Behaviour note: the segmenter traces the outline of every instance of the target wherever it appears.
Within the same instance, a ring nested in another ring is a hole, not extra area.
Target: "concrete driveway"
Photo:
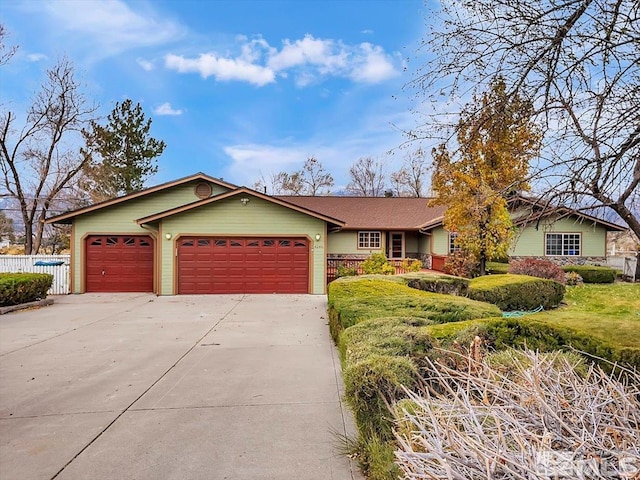
[[[55,305],[37,310],[10,313],[0,317],[0,477],[8,479],[227,479],[346,480],[360,478],[348,459],[338,452],[336,434],[350,431],[349,415],[340,402],[342,386],[338,360],[328,333],[325,296],[299,295],[244,295],[157,297],[145,294],[89,294],[56,298]]]

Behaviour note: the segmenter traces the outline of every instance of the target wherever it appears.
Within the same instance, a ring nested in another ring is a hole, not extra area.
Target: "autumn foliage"
[[[530,189],[526,179],[530,160],[539,154],[541,135],[532,121],[533,106],[526,99],[506,96],[504,82],[499,79],[492,83],[490,90],[480,97],[476,97],[464,108],[457,126],[457,148],[451,151],[444,143],[433,150],[434,166],[432,186],[436,196],[431,205],[448,205],[443,224],[448,231],[457,232],[456,245],[480,264],[480,275],[484,274],[486,261],[506,255],[513,236],[513,227],[507,207],[507,198],[512,193]]]

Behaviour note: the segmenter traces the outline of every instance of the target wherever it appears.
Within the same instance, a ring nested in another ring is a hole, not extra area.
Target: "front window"
[[[450,255],[451,254],[455,252],[460,250],[460,248],[455,242],[457,238],[458,234],[455,232],[450,232],[449,235],[449,247],[448,251]]]
[[[381,245],[381,232],[377,231],[362,231],[358,233],[358,248],[365,249],[380,249]]]
[[[547,233],[546,238],[545,251],[547,256],[579,256],[581,247],[581,234],[577,233]]]

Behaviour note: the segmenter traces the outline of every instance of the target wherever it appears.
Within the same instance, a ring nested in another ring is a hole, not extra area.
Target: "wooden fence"
[[[612,267],[623,272],[623,275],[629,278],[633,279],[633,281],[637,280],[635,276],[637,260],[638,262],[637,257],[629,255],[630,256],[611,256],[607,257],[607,265]]]
[[[21,272],[28,273],[45,273],[53,275],[54,278],[52,286],[48,293],[56,295],[61,294],[68,294],[70,291],[70,269],[69,267],[70,255],[0,255],[0,272],[6,272],[17,273]],[[46,265],[48,263],[54,263],[56,262],[64,262],[59,265]],[[45,265],[35,265],[37,263],[45,263]]]

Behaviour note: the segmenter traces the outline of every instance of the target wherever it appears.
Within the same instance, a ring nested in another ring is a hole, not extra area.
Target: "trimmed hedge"
[[[441,323],[498,316],[503,313],[495,306],[471,300],[467,298],[421,291],[407,286],[403,276],[371,276],[345,277],[331,282],[328,287],[329,324],[332,336],[336,342],[341,331],[357,323],[370,319],[385,317],[416,317],[429,320],[434,323]]]
[[[606,370],[610,370],[614,361],[633,367],[640,368],[640,348],[624,347],[609,344],[586,333],[567,327],[556,325],[527,316],[528,317],[478,320],[469,321],[452,324],[431,325],[424,328],[424,333],[432,336],[434,340],[445,348],[452,348],[454,341],[466,346],[477,335],[481,337],[486,346],[499,351],[508,348],[524,348],[546,352],[562,350],[569,346],[578,351],[583,352],[605,360],[597,362]]]
[[[406,395],[403,388],[414,389],[417,384],[420,368],[425,357],[433,354],[434,341],[425,328],[434,323],[451,322],[502,315],[497,307],[462,297],[422,291],[409,287],[407,283],[424,281],[422,285],[431,288],[454,285],[467,287],[469,281],[454,277],[440,276],[427,279],[421,273],[390,276],[374,275],[342,278],[329,284],[329,309],[331,333],[339,348],[345,386],[345,399],[353,411],[359,434],[355,452],[364,471],[371,480],[385,480],[398,478],[399,473],[393,463],[393,418],[388,406]]]
[[[53,282],[53,276],[49,274],[31,273],[0,273],[0,306],[12,306],[39,300],[45,298]]]
[[[564,272],[573,272],[577,273],[581,276],[584,283],[613,283],[616,278],[616,273],[615,269],[608,267],[585,265],[568,265],[563,267]]]
[[[486,269],[488,274],[505,274],[509,273],[509,263],[493,262],[487,262]]]
[[[521,310],[532,310],[542,306],[546,309],[557,307],[562,301],[565,291],[565,286],[555,281],[523,275],[507,274],[481,277],[470,280],[470,286],[469,297],[475,300],[491,303],[506,311]]]
[[[406,283],[409,287],[428,292],[462,296],[467,296],[469,288],[469,279],[449,275],[429,274],[419,274],[408,274],[400,275],[400,278],[404,279]]]

